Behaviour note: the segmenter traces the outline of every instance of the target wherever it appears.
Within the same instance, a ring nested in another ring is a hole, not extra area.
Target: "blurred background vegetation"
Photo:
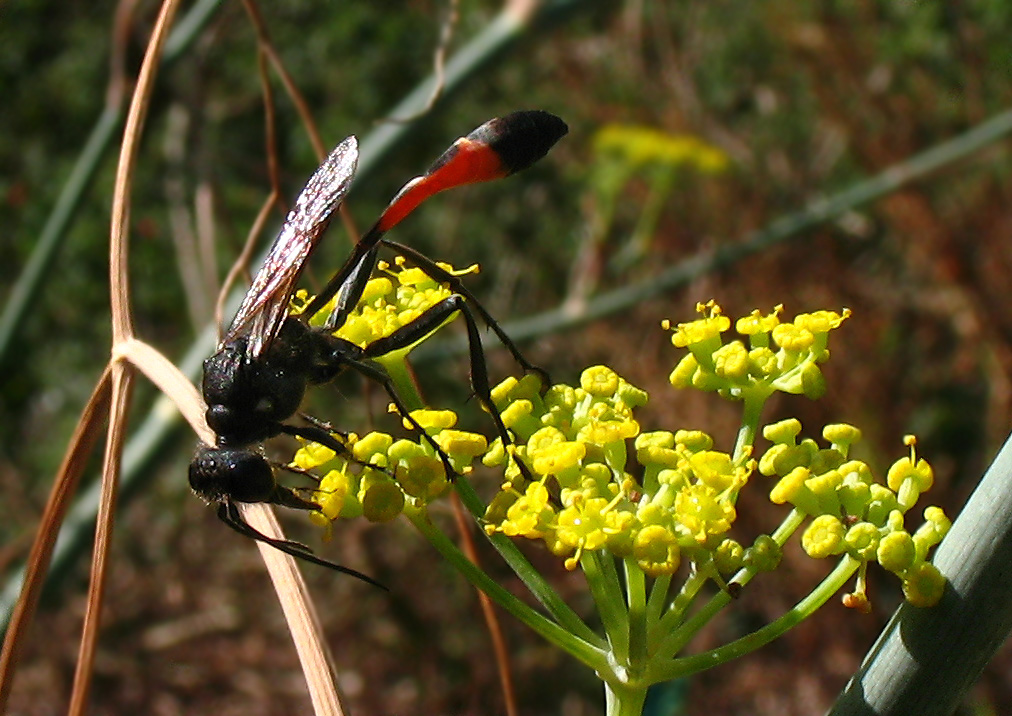
[[[479,261],[483,272],[470,283],[492,313],[506,322],[582,302],[611,289],[640,285],[686,258],[740,242],[749,233],[983,123],[1012,105],[1012,6],[1004,0],[766,3],[572,0],[545,4],[552,11],[434,106],[375,170],[360,176],[348,204],[359,227],[368,225],[403,181],[421,171],[452,140],[492,116],[523,108],[544,108],[566,119],[572,131],[545,161],[521,177],[441,196],[396,230],[393,238],[460,266]],[[658,322],[692,320],[696,302],[716,298],[732,316],[785,303],[787,313],[847,306],[855,315],[834,337],[825,400],[779,399],[766,421],[796,414],[813,436],[825,422],[848,421],[864,429],[864,457],[881,469],[902,453],[901,436],[914,431],[938,478],[933,499],[954,515],[1008,432],[1012,367],[1010,145],[1006,139],[778,245],[602,318],[557,328],[524,341],[528,357],[570,383],[584,366],[606,362],[653,398],[641,421],[645,429],[703,428],[730,448],[737,410],[709,396],[673,393],[666,378],[678,357]],[[189,493],[184,476],[194,437],[181,428],[146,470],[142,495],[121,509],[94,696],[96,713],[296,713],[307,709],[301,671],[253,545],[228,532]],[[222,3],[191,46],[161,73],[140,156],[132,210],[131,278],[138,334],[176,360],[209,322],[218,284],[237,255],[269,186],[255,32],[240,3]],[[307,568],[355,713],[499,713],[501,698],[490,646],[472,593],[404,523],[338,526],[336,541],[321,551],[390,585],[390,595],[319,570]],[[128,76],[134,76],[156,7],[146,1],[114,32],[115,3],[7,2],[0,10],[0,222],[0,297],[16,281],[105,102],[114,46],[123,49]],[[9,568],[22,561],[67,438],[108,356],[107,236],[116,136],[0,371],[0,563]],[[392,108],[428,74],[448,7],[430,0],[328,3],[301,1],[262,6],[273,45],[304,96],[327,144],[383,126]],[[666,694],[688,714],[815,714],[826,709],[900,599],[895,582],[876,578],[872,615],[851,614],[836,603],[754,658],[701,675]],[[13,705],[19,714],[59,713],[73,673],[88,560],[79,559],[41,612],[18,677]],[[600,714],[600,689],[594,678],[507,620],[522,714]],[[826,570],[790,551],[780,574],[752,583],[734,611],[703,636],[702,647],[726,640],[788,609]],[[317,164],[301,121],[274,78],[278,156],[286,202]],[[314,391],[312,412],[347,430],[368,430],[385,400],[351,382]],[[433,405],[459,407],[467,397],[466,365],[456,357],[420,365],[419,379]],[[1009,654],[1001,654],[967,700],[977,714],[1012,709]],[[478,35],[503,8],[496,1],[463,0],[450,54]],[[318,282],[339,264],[349,245],[343,231],[333,229],[309,267]],[[742,527],[768,530],[780,520],[757,486],[740,507]],[[583,609],[580,580],[534,548],[530,554]],[[133,417],[145,416],[157,393],[145,385],[134,395]],[[318,543],[299,515],[287,516],[293,534]],[[499,354],[490,357],[495,378],[515,369]],[[488,428],[476,410],[464,427]],[[487,568],[510,579],[489,554]]]

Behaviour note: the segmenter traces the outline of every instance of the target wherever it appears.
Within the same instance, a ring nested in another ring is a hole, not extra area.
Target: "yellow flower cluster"
[[[861,563],[876,562],[901,578],[907,600],[918,606],[931,606],[941,599],[945,579],[927,559],[929,550],[941,541],[951,525],[941,508],[930,506],[924,510],[924,523],[912,534],[904,527],[904,515],[933,483],[933,471],[924,459],[917,459],[912,436],[906,438],[911,454],[894,462],[884,482],[876,481],[870,467],[864,462],[847,458],[850,445],[860,439],[860,431],[850,425],[829,425],[822,433],[831,446],[822,449],[811,439],[797,440],[802,425],[794,418],[765,427],[764,434],[773,444],[758,462],[761,474],[780,477],[769,497],[776,504],[790,504],[813,519],[802,536],[802,546],[811,557],[822,558],[846,554]],[[847,595],[852,603],[863,606],[868,603],[862,584],[858,594]]]
[[[607,550],[614,556],[633,559],[650,576],[674,573],[686,552],[694,559],[701,550],[716,548],[736,517],[734,501],[751,472],[751,465],[736,465],[727,454],[712,450],[712,440],[702,433],[689,431],[641,433],[632,411],[645,403],[648,396],[602,365],[584,370],[579,387],[556,385],[541,396],[534,378],[509,379],[496,388],[492,396],[510,430],[517,436],[516,459],[523,461],[533,475],[533,481],[525,482],[514,462],[498,495],[492,500],[486,515],[487,531],[542,540],[554,554],[567,557],[565,565],[573,570],[586,551]],[[637,462],[645,468],[641,482],[627,472],[627,440],[634,438]],[[501,465],[510,459],[497,443],[483,461],[488,465]]]
[[[396,439],[384,432],[372,432],[360,438],[353,434],[342,438],[348,448],[347,453],[339,454],[317,443],[307,442],[296,452],[291,464],[294,468],[323,476],[310,498],[320,506],[318,511],[311,513],[311,520],[329,531],[331,522],[339,518],[351,519],[362,516],[373,522],[386,522],[399,515],[408,503],[420,508],[446,493],[450,483],[444,465],[431,444],[427,440]],[[473,460],[487,451],[488,444],[485,436],[453,429],[457,416],[451,411],[419,410],[410,414],[449,458],[453,471],[458,474],[469,473]]]
[[[876,481],[868,464],[848,458],[849,446],[860,439],[860,431],[850,425],[829,425],[822,431],[828,447],[800,437],[801,423],[793,418],[765,427],[762,435],[773,444],[757,462],[751,458],[751,436],[732,455],[714,449],[712,438],[696,430],[642,432],[633,412],[647,402],[647,395],[604,365],[585,369],[577,386],[559,384],[544,390],[539,377],[509,378],[492,390],[492,400],[515,441],[505,446],[500,438],[490,445],[482,435],[455,430],[456,415],[449,411],[416,410],[411,416],[445,455],[454,474],[467,474],[478,456],[486,466],[503,468],[503,483],[484,514],[485,531],[542,541],[573,570],[588,553],[603,552],[634,563],[648,576],[672,575],[684,560],[719,582],[743,567],[762,572],[777,568],[781,557],[780,542],[762,534],[747,548],[730,537],[739,493],[754,471],[779,478],[769,494],[775,504],[789,504],[811,520],[802,537],[803,548],[815,558],[846,555],[859,562],[858,588],[844,599],[852,606],[867,608],[866,565],[875,561],[901,578],[908,601],[916,605],[933,605],[941,596],[945,581],[927,558],[949,528],[949,520],[937,506],[924,510],[924,523],[912,533],[904,527],[904,516],[933,482],[932,468],[915,454],[913,437],[908,439],[911,454],[893,464],[884,481]],[[827,335],[849,317],[849,311],[804,313],[785,323],[779,306],[767,315],[756,311],[734,323],[741,340],[723,341],[732,323],[714,302],[697,306],[701,318],[675,327],[671,342],[689,351],[669,377],[675,387],[698,387],[744,403],[756,431],[761,404],[776,390],[817,398],[825,389],[820,366],[829,356]],[[293,469],[323,476],[311,499],[321,507],[311,518],[326,529],[339,517],[387,521],[408,508],[420,509],[446,492],[450,483],[442,456],[427,439],[400,440],[376,431],[361,438],[336,436],[348,447],[342,454],[308,442],[293,459]],[[449,295],[449,289],[398,261],[395,269],[382,265],[384,276],[370,280],[361,301],[337,335],[364,346],[391,333]]]
[[[369,280],[359,302],[335,335],[362,347],[387,336],[416,319],[425,311],[451,295],[449,287],[436,281],[419,268],[406,266],[403,257],[397,257],[393,266],[385,262],[379,262],[377,269],[382,275]],[[332,300],[310,319],[310,325],[317,326],[323,325],[336,303],[338,296]],[[304,290],[299,290],[293,299],[292,314],[297,315],[305,308],[310,298]],[[476,264],[460,271],[446,264],[439,263],[440,267],[452,274],[458,276],[477,272]],[[417,343],[399,352],[407,354]]]
[[[777,306],[772,313],[763,315],[757,310],[736,322],[737,333],[748,337],[748,346],[741,340],[723,341],[722,334],[730,328],[731,320],[722,314],[720,306],[712,302],[696,305],[703,317],[691,322],[678,324],[673,331],[672,342],[676,347],[688,348],[689,352],[676,366],[669,379],[673,386],[719,392],[724,397],[741,400],[764,400],[775,391],[805,395],[814,400],[825,393],[825,380],[818,365],[828,359],[828,335],[851,315],[847,308],[841,313],[826,311],[796,315],[792,322],[782,322],[779,317],[783,307]],[[670,322],[663,322],[664,329],[671,328]]]
[[[616,157],[633,167],[655,164],[673,167],[688,166],[704,173],[718,173],[725,170],[729,163],[727,155],[718,148],[693,135],[674,135],[649,127],[615,124],[605,126],[596,133],[593,140],[594,149],[598,154]]]

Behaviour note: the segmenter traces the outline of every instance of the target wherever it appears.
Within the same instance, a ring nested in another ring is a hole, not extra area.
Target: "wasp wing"
[[[351,184],[357,164],[358,147],[356,138],[352,135],[339,144],[311,177],[299,195],[269,253],[253,281],[223,340],[224,344],[243,334],[248,334],[247,357],[253,359],[262,354],[276,338],[287,315],[292,294],[309,256],[330,222]]]

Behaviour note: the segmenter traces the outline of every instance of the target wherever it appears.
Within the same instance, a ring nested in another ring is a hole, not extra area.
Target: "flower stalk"
[[[577,385],[542,386],[536,375],[508,379],[492,390],[492,400],[512,438],[511,444],[456,430],[453,412],[426,410],[406,364],[408,350],[382,360],[401,400],[427,435],[398,440],[381,433],[348,437],[353,461],[307,444],[294,458],[298,467],[325,473],[315,497],[322,506],[315,520],[328,527],[334,518],[363,516],[378,521],[403,513],[449,563],[506,611],[595,671],[603,683],[609,716],[640,714],[650,685],[685,676],[752,652],[807,618],[857,575],[854,590],[844,596],[844,605],[867,611],[867,563],[875,561],[901,578],[908,602],[926,607],[938,601],[945,583],[927,556],[948,530],[949,521],[938,507],[926,508],[922,525],[911,532],[905,526],[906,514],[934,481],[930,466],[917,456],[913,437],[905,439],[910,454],[895,462],[884,479],[876,479],[870,466],[848,456],[861,431],[844,423],[824,426],[821,443],[804,435],[800,421],[789,419],[762,427],[762,408],[772,393],[783,392],[818,399],[826,391],[821,366],[829,358],[828,335],[849,317],[849,311],[802,314],[784,322],[779,305],[768,315],[755,311],[734,323],[740,339],[724,340],[732,321],[713,302],[699,305],[700,319],[672,327],[672,344],[687,351],[669,376],[674,388],[702,390],[741,404],[742,423],[731,451],[722,453],[709,435],[699,430],[643,431],[636,415],[649,396],[601,365],[585,369]],[[838,560],[830,574],[790,611],[749,635],[701,654],[680,656],[696,635],[758,576],[778,570],[784,545],[797,533],[809,556]],[[527,606],[474,565],[428,517],[427,506],[452,487],[507,563],[523,581],[544,611]],[[383,316],[383,331],[425,308],[419,292],[440,301],[442,287],[401,267],[371,286],[347,326],[365,341],[375,340],[376,328],[364,315]],[[522,538],[539,542],[570,570],[582,570],[602,633],[590,628],[522,554],[515,543]],[[740,491],[766,478],[770,500],[791,508],[775,532],[743,542],[733,534]],[[485,505],[470,481],[475,459],[501,475],[499,489]],[[770,444],[760,455],[757,442],[760,435]],[[445,474],[447,459],[457,475]]]

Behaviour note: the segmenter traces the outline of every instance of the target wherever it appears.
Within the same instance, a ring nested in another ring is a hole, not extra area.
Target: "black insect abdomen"
[[[189,482],[192,489],[201,497],[210,502],[221,502],[227,499],[242,502],[272,502],[275,496],[276,484],[272,469],[264,457],[258,453],[239,448],[213,448],[201,447],[191,463],[189,470]]]

